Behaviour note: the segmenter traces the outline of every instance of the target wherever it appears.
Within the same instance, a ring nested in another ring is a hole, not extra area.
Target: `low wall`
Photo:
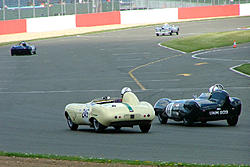
[[[119,11],[115,11],[115,12],[96,13],[86,14],[82,14],[76,15],[76,27],[84,27],[97,26],[108,25],[117,24],[121,24],[120,12]]]
[[[188,19],[206,18],[215,17],[240,16],[250,16],[250,4],[236,4],[234,5],[208,6],[195,7],[177,8],[156,9],[148,10],[141,10],[119,11],[99,13],[84,14],[61,16],[46,17],[17,20],[0,21],[0,35],[7,34],[29,32],[40,32],[55,31],[60,30],[73,29],[77,27],[86,27],[107,25],[118,24],[148,24],[170,22],[175,22],[179,20]]]
[[[76,28],[76,26],[75,15],[69,15],[67,16],[59,16],[47,17],[35,18],[27,19],[27,32],[43,32],[54,31],[58,30],[71,29]]]
[[[189,19],[202,18],[217,17],[234,16],[239,16],[239,6],[238,4],[236,5],[231,5],[213,6],[207,6],[197,7],[179,8],[178,11],[178,18],[181,19]]]
[[[167,8],[165,9],[159,9],[147,10],[121,11],[121,24],[145,24],[150,23],[148,24],[156,23],[169,22],[173,22],[178,21],[178,8]]]
[[[22,33],[26,32],[26,20],[24,19],[20,19],[22,20],[14,20],[0,21],[0,35],[9,34],[18,33]]]

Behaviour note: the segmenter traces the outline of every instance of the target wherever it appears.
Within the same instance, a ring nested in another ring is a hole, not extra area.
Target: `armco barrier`
[[[82,14],[76,15],[76,27],[82,27],[99,26],[106,25],[119,24],[121,23],[120,12],[118,11],[114,11],[116,12],[108,12],[100,13]]]
[[[250,14],[250,4],[240,4],[240,16],[249,16]]]
[[[20,19],[22,20],[12,20],[0,21],[0,35],[9,34],[18,33],[22,33],[26,32],[26,20],[24,19]]]
[[[69,15],[67,16],[57,16],[49,17],[33,18],[27,19],[27,32],[43,32],[60,30],[71,29],[76,28],[75,15]]]
[[[171,22],[178,21],[178,8],[169,8],[165,9],[159,9],[145,10],[125,11],[121,11],[121,24],[139,24],[150,23],[154,23]]]
[[[179,8],[178,11],[178,18],[181,19],[186,19],[203,18],[216,17],[233,16],[239,16],[239,6],[237,3],[236,5],[232,5],[214,6],[209,6],[197,7]]]

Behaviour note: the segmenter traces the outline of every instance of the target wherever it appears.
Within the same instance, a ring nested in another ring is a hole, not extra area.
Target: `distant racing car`
[[[179,33],[179,27],[177,26],[166,24],[164,24],[164,25],[160,27],[156,27],[155,30],[156,36],[173,35],[171,34],[176,33],[177,36]]]
[[[68,125],[71,130],[77,130],[79,125],[88,125],[91,127],[93,127],[96,132],[101,132],[107,127],[111,126],[118,130],[122,127],[132,127],[138,124],[140,129],[143,133],[147,133],[150,129],[151,123],[155,116],[154,110],[152,105],[147,102],[142,101],[140,102],[134,93],[130,92],[126,92],[123,96],[121,103],[119,100],[108,97],[94,100],[88,103],[74,103],[68,104],[65,108],[65,116],[67,120]]]
[[[36,54],[36,47],[34,45],[30,45],[26,42],[23,41],[19,43],[19,45],[12,46],[11,49],[11,56],[16,55],[29,55]]]
[[[195,122],[199,122],[206,123],[207,121],[226,120],[229,126],[234,126],[238,123],[238,118],[241,112],[241,99],[234,97],[229,97],[228,92],[224,90],[223,86],[220,84],[216,84],[209,89],[209,93],[203,93],[198,97],[192,99],[176,100],[172,100],[165,98],[160,99],[155,103],[154,107],[155,113],[158,117],[161,124],[166,124],[169,118],[176,121],[182,121],[186,125],[191,125]]]

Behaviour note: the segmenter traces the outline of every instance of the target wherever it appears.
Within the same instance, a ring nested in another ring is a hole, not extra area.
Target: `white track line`
[[[169,79],[165,80],[144,80],[139,82],[167,82],[165,81],[169,82],[173,82],[180,81],[180,79]],[[133,81],[125,81],[124,82],[128,83],[131,82],[135,82]]]
[[[174,51],[184,54],[185,54],[187,53],[180,50],[175,49],[165,46],[161,45],[161,43],[158,43],[158,46],[168,49]]]
[[[245,62],[249,63],[250,61],[250,60],[241,60],[225,59],[209,58],[204,58],[198,57],[199,55],[206,54],[212,52],[218,52],[222,51],[236,49],[240,49],[238,48],[225,48],[227,49],[222,49],[212,50],[204,51],[206,50],[199,52],[201,53],[196,53],[200,51],[191,52],[196,54],[192,55],[192,58],[196,59],[205,60],[210,60],[225,61],[232,61]],[[230,70],[241,75],[245,76],[250,78],[250,75],[245,74],[234,69],[235,68],[242,65],[242,64],[238,65],[237,65],[233,67],[230,67],[229,70]],[[242,48],[249,48],[250,46],[245,46],[243,47],[239,47]]]
[[[250,78],[250,75],[245,74],[234,69],[235,68],[241,66],[242,64],[235,66],[230,68],[230,70],[241,75],[245,76]]]
[[[118,90],[113,89],[115,90],[110,89],[112,90],[70,90],[46,91],[38,91],[40,90],[34,91],[25,91],[21,92],[17,91],[13,92],[6,92],[0,91],[0,94],[46,94],[63,93],[74,93],[91,92],[120,92],[120,89]],[[137,90],[133,90],[135,93],[147,91],[152,92],[152,91],[155,92],[163,91],[164,92],[166,91],[171,92],[180,92],[185,91],[202,90],[207,90],[207,88],[163,88],[159,89],[155,89]],[[227,89],[237,89],[235,90],[244,89],[250,89],[250,87],[227,87]]]
[[[209,58],[202,58],[197,56],[213,52],[218,52],[227,50],[231,50],[240,49],[238,48],[226,48],[224,49],[208,50],[204,50],[196,51],[192,52],[193,56],[192,54],[192,58],[196,59],[205,60],[212,60],[227,61],[237,61],[246,62],[250,62],[250,60],[241,60],[225,59]],[[250,46],[246,46],[244,47],[239,47],[242,48],[249,48]]]

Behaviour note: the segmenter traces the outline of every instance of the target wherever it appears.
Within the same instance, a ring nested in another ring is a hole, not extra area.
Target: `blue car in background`
[[[26,42],[23,41],[19,43],[19,45],[12,46],[11,51],[11,56],[18,55],[29,55],[36,54],[36,47],[34,45],[30,45]]]

